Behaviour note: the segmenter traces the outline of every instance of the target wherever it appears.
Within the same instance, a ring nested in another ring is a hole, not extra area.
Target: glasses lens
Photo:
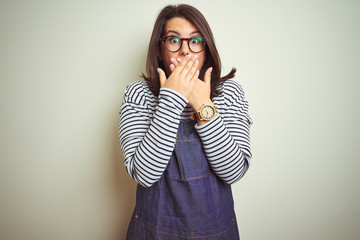
[[[205,40],[201,37],[194,37],[190,38],[189,42],[189,46],[191,50],[191,51],[195,52],[199,52],[202,51],[205,45]]]
[[[178,51],[180,49],[181,45],[181,39],[178,37],[168,37],[167,39],[166,37],[165,43],[165,47],[170,51]]]

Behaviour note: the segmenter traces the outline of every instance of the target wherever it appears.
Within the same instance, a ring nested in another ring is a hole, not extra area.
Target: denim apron
[[[181,121],[178,130],[175,148],[167,167],[159,181],[149,188],[145,188],[139,185],[137,187],[136,204],[134,212],[130,222],[126,240],[173,240],[177,239],[182,240],[192,239],[211,240],[217,240],[221,239],[226,240],[239,239],[238,231],[234,209],[231,186],[225,183],[217,177],[211,169],[203,150],[201,142],[194,127],[195,121],[190,120],[188,121]]]

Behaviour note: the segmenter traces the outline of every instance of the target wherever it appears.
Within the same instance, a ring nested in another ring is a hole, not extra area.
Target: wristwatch
[[[208,121],[214,118],[214,116],[218,113],[216,108],[215,105],[209,105],[203,104],[199,110],[194,113],[191,117],[191,119],[195,120],[196,119]]]

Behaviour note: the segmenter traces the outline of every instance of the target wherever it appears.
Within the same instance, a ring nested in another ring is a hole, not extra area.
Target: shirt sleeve
[[[159,180],[163,173],[169,161],[175,145],[178,126],[180,122],[180,115],[187,104],[188,100],[171,89],[164,88],[160,89],[157,106],[153,115],[148,112],[152,111],[145,106],[151,101],[155,101],[153,95],[151,100],[147,98],[144,90],[144,86],[138,82],[129,85],[125,91],[124,98],[119,117],[119,130],[120,142],[124,157],[126,169],[129,175],[140,184],[145,187],[149,187]]]
[[[200,126],[196,125],[195,127],[202,142],[205,153],[212,168],[216,175],[228,184],[234,183],[243,177],[248,169],[251,160],[250,139],[250,126],[252,125],[252,121],[248,113],[248,103],[245,99],[243,90],[239,84],[231,80],[227,80],[223,89],[224,99],[224,105],[218,107],[222,109],[216,117],[209,122]]]

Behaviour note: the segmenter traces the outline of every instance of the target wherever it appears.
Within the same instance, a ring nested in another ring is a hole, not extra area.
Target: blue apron
[[[181,121],[178,130],[176,144],[172,155],[167,167],[159,181],[149,188],[145,188],[139,185],[137,186],[136,204],[135,209],[128,228],[127,236],[126,240],[173,240],[177,239],[182,240],[192,239],[211,240],[217,240],[221,239],[228,240],[238,240],[239,236],[234,209],[231,186],[219,179],[211,169],[202,147],[201,141],[198,136],[194,127],[196,121]]]

